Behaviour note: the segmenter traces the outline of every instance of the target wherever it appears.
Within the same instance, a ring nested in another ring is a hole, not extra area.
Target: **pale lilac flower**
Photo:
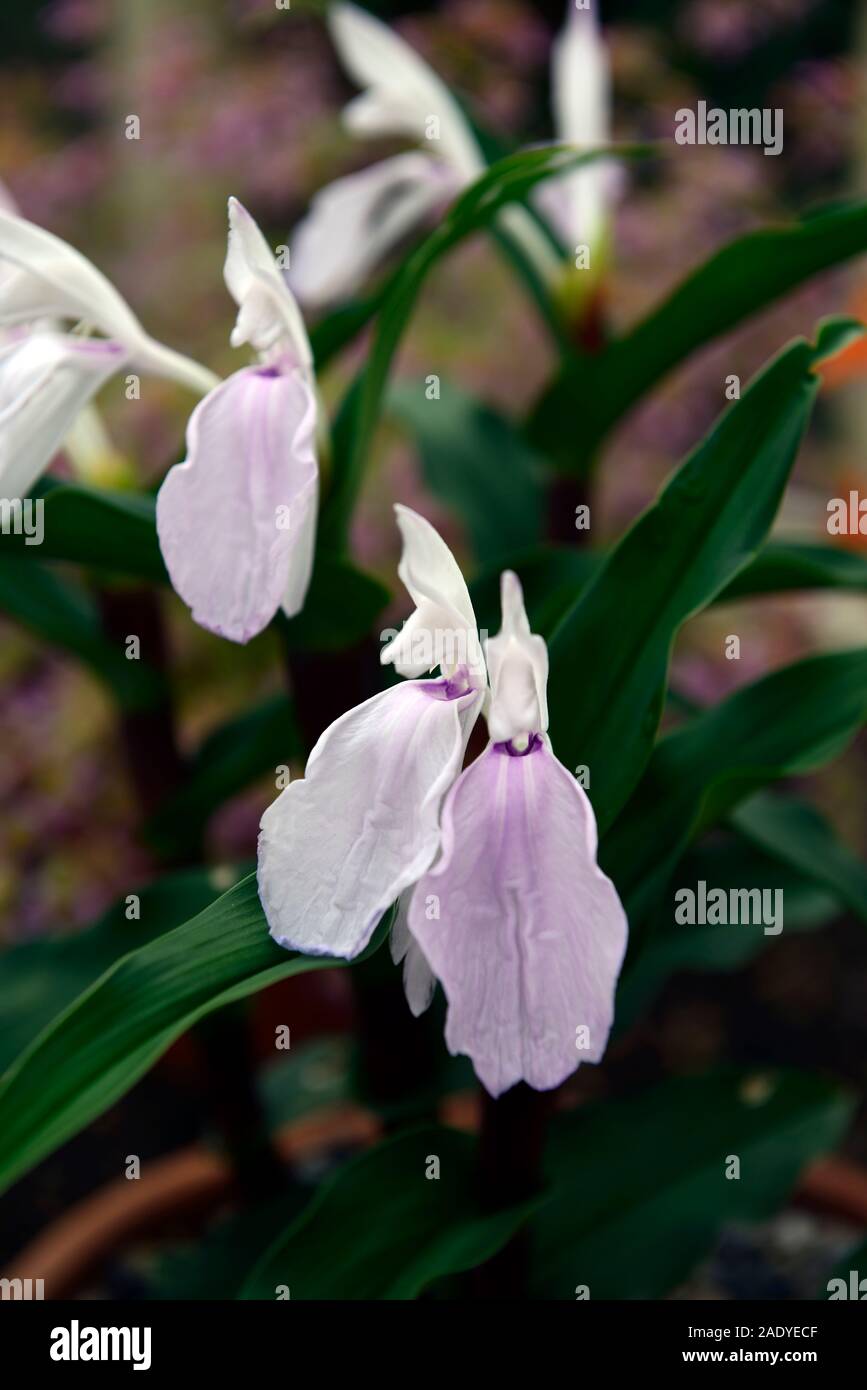
[[[187,458],[168,473],[157,498],[157,524],[161,549],[173,585],[201,626],[242,644],[264,628],[280,608],[290,617],[302,608],[312,569],[318,490],[315,439],[317,408],[311,348],[299,309],[257,224],[239,201],[230,198],[228,250],[224,268],[225,283],[239,308],[231,345],[250,344],[258,359],[216,386],[194,410],[187,429]]]
[[[441,679],[409,679],[342,716],[319,738],[303,780],[290,785],[263,816],[259,849],[259,892],[272,935],[282,945],[305,952],[353,958],[365,947],[384,912],[399,898],[391,951],[403,964],[409,1006],[416,1015],[427,1007],[438,978],[449,1002],[445,1039],[452,1052],[469,1054],[481,1082],[496,1096],[522,1079],[539,1090],[558,1086],[582,1061],[600,1060],[611,1028],[615,984],[626,946],[627,922],[615,889],[596,864],[596,829],[592,808],[581,786],[555,758],[547,734],[547,648],[530,630],[517,577],[509,572],[502,577],[503,631],[481,648],[466,585],[448,548],[430,525],[408,508],[397,508],[405,548],[399,572],[417,608],[381,658],[409,678],[439,665]],[[484,709],[491,740],[481,757],[460,772],[470,728]]]
[[[207,369],[152,339],[114,287],[84,256],[54,235],[7,210],[0,210],[0,439],[0,489],[6,496],[24,496],[48,467],[81,412],[111,375],[127,368],[170,378],[201,394],[218,380]],[[63,323],[77,325],[77,332],[64,331]],[[104,336],[90,336],[94,329]]]

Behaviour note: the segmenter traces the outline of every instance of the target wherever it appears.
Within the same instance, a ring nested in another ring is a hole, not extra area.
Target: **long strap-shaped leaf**
[[[817,656],[786,667],[739,691],[659,742],[627,807],[601,843],[601,859],[626,901],[631,922],[637,923],[654,901],[691,837],[724,816],[738,803],[760,787],[784,775],[812,771],[840,753],[867,718],[867,648]]]
[[[667,299],[626,336],[612,343],[603,353],[580,358],[567,367],[541,398],[530,425],[534,441],[566,471],[586,471],[607,431],[664,376],[696,350],[737,325],[821,271],[867,251],[867,204],[820,211],[792,226],[757,230],[730,242],[686,278]],[[577,419],[581,428],[567,428]]]
[[[650,754],[663,705],[668,661],[673,638],[686,618],[705,607],[758,553],[774,519],[819,387],[814,366],[860,328],[843,319],[822,324],[816,345],[797,339],[765,369],[726,413],[606,559],[557,628],[550,647],[549,707],[554,748],[566,766],[587,765],[590,770],[590,790],[601,830],[609,825],[637,780]]]
[[[341,964],[327,957],[313,958],[282,950],[270,939],[257,895],[255,878],[252,874],[190,921],[120,960],[70,1006],[35,1041],[0,1081],[0,1191],[91,1121],[128,1090],[185,1030],[203,1016],[296,973]],[[365,954],[371,954],[383,940],[387,926],[384,920]]]

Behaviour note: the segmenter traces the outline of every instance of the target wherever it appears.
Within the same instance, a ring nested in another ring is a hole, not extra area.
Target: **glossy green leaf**
[[[491,1214],[479,1207],[475,1167],[476,1143],[469,1135],[432,1126],[414,1130],[382,1143],[345,1166],[324,1184],[307,1209],[280,1235],[250,1275],[240,1295],[246,1299],[276,1299],[278,1285],[289,1287],[291,1300],[411,1300],[436,1279],[475,1267],[500,1249],[528,1216],[529,1203]],[[435,1180],[427,1176],[433,1156],[439,1160],[439,1176]]]
[[[3,553],[0,557],[0,609],[40,639],[78,659],[106,684],[124,709],[145,709],[166,697],[163,679],[141,659],[127,659],[123,646],[112,642],[105,636],[98,611],[91,597],[84,589],[45,566],[33,562],[23,565],[17,557]]]
[[[653,746],[663,704],[670,651],[676,633],[685,620],[708,604],[758,554],[776,513],[820,384],[812,369],[852,331],[847,320],[822,324],[816,346],[798,339],[767,367],[725,414],[605,560],[556,629],[550,647],[549,708],[554,749],[566,766],[589,765],[591,794],[601,831],[609,825],[638,779]]]
[[[257,894],[255,875],[250,875],[191,920],[122,958],[49,1025],[0,1080],[0,1191],[99,1115],[130,1088],[184,1031],[209,1013],[297,973],[344,964],[326,957],[309,957],[282,950],[270,939]],[[366,953],[374,951],[384,938],[385,918]]]
[[[488,564],[522,548],[534,546],[541,538],[543,511],[542,465],[506,417],[442,379],[438,399],[427,399],[424,381],[400,382],[388,395],[388,409],[408,428],[418,450],[426,483],[431,492],[455,511],[466,526],[473,552],[480,563]]]
[[[7,946],[0,954],[0,1073],[6,1069],[33,1039],[122,956],[151,942],[205,908],[228,886],[222,875],[202,868],[173,873],[137,891],[139,919],[128,918],[126,898],[113,907],[92,927],[66,935],[23,942]]]
[[[670,1081],[627,1100],[605,1102],[564,1115],[553,1128],[546,1169],[554,1193],[533,1219],[535,1247],[532,1293],[535,1298],[575,1301],[577,1287],[587,1285],[591,1300],[662,1298],[686,1278],[727,1221],[759,1221],[779,1209],[806,1163],[836,1145],[853,1111],[852,1100],[830,1081],[793,1072],[761,1075],[739,1071]],[[740,1159],[740,1178],[725,1176],[731,1155]]]
[[[600,846],[600,860],[614,878],[633,924],[639,922],[668,880],[686,845],[705,827],[716,822],[757,789],[781,776],[813,771],[840,753],[867,718],[867,648],[814,657],[784,668],[735,693],[660,741],[632,798]]]
[[[760,552],[754,561],[731,582],[719,597],[719,603],[767,593],[809,589],[851,590],[857,592],[867,591],[867,559],[861,554],[826,545],[783,543],[771,543]]]
[[[647,392],[693,352],[752,316],[814,275],[867,250],[867,205],[860,204],[821,211],[791,226],[753,231],[729,243],[693,272],[667,298],[629,333],[611,344],[604,352],[577,358],[545,394],[537,407],[531,429],[536,444],[568,471],[586,471],[607,431]]]
[[[841,842],[830,825],[815,807],[793,798],[761,793],[747,800],[732,813],[731,822],[742,835],[783,864],[794,868],[831,892],[855,915],[867,924],[867,868],[854,852]]]
[[[22,537],[14,535],[0,537],[0,556],[11,554],[34,561],[47,559],[74,561],[95,570],[164,583],[167,578],[157,538],[155,520],[155,498],[150,495],[100,489],[44,479],[38,496],[44,503],[44,540],[40,546],[26,546]]]
[[[222,803],[243,790],[266,772],[303,755],[303,744],[295,721],[291,702],[284,695],[277,695],[221,725],[204,742],[197,752],[183,784],[153,817],[147,828],[149,841],[162,852],[180,852],[195,845],[206,822]]]

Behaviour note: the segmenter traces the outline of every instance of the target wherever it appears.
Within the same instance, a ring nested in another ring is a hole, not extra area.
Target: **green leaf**
[[[206,739],[196,754],[183,785],[160,808],[145,829],[149,840],[161,853],[180,852],[197,844],[202,829],[215,810],[224,802],[244,789],[266,772],[303,754],[304,750],[290,701],[284,695],[278,695],[224,723]]]
[[[815,930],[841,917],[841,901],[797,868],[757,849],[737,834],[723,840],[695,847],[685,854],[663,894],[642,938],[641,948],[626,966],[619,982],[615,1015],[615,1029],[618,1034],[628,1029],[673,973],[684,970],[707,971],[731,971],[746,965],[777,939],[762,924],[722,925],[681,924],[675,921],[675,892],[683,888],[698,893],[698,883],[727,892],[733,889],[782,891],[785,935]]]
[[[216,872],[197,869],[173,873],[135,892],[139,900],[139,920],[128,920],[126,899],[112,907],[93,927],[73,934],[25,942],[7,947],[0,955],[0,1071],[4,1071],[33,1039],[70,1003],[124,955],[147,944],[208,906],[227,885]]]
[[[844,748],[867,717],[867,648],[817,656],[786,667],[735,693],[660,741],[630,802],[600,846],[600,861],[615,879],[632,923],[639,922],[667,881],[687,843],[704,828],[730,813],[735,805],[763,785],[785,775],[810,772],[833,758]]]
[[[730,819],[739,832],[759,848],[783,864],[794,868],[831,892],[855,915],[867,924],[867,868],[837,837],[833,829],[816,808],[802,801],[763,793],[753,797],[735,810]]]
[[[165,687],[161,676],[140,659],[128,660],[123,648],[105,637],[97,608],[86,591],[38,563],[21,564],[17,556],[4,554],[0,555],[0,609],[40,639],[82,661],[114,694],[119,703],[127,710],[148,708],[165,698]]]
[[[827,209],[788,227],[760,229],[732,241],[686,278],[669,297],[632,330],[601,353],[577,358],[544,394],[535,412],[530,430],[535,444],[568,471],[586,471],[605,434],[638,400],[697,349],[746,320],[817,273],[867,250],[867,204]],[[573,426],[580,419],[580,431]]]
[[[557,628],[550,645],[549,705],[553,746],[566,766],[589,765],[591,793],[601,831],[609,825],[640,775],[653,745],[663,705],[670,648],[683,621],[707,605],[758,553],[777,511],[819,384],[812,368],[838,345],[850,324],[834,320],[821,325],[816,346],[797,339],[764,370],[725,414],[604,561]]]
[[[313,576],[301,612],[289,621],[280,613],[277,619],[287,648],[292,651],[334,651],[353,645],[369,633],[377,617],[390,599],[389,591],[378,580],[356,568],[347,561],[319,550],[317,556]]]
[[[324,957],[309,957],[282,950],[270,938],[257,895],[255,875],[250,875],[193,919],[121,959],[52,1022],[0,1080],[0,1191],[106,1110],[138,1080],[182,1033],[204,1016],[292,975],[347,963]],[[387,923],[385,918],[364,955],[372,953],[384,939]]]
[[[851,1098],[827,1080],[792,1072],[758,1076],[742,1071],[667,1081],[642,1095],[571,1112],[555,1123],[546,1168],[555,1193],[532,1220],[536,1244],[531,1294],[537,1298],[574,1301],[577,1285],[588,1285],[591,1299],[654,1299],[669,1293],[707,1252],[725,1222],[762,1220],[780,1208],[805,1164],[837,1143],[853,1110]],[[725,1177],[730,1155],[740,1158],[740,1179]]]
[[[274,1300],[279,1285],[288,1285],[292,1300],[411,1300],[436,1279],[475,1267],[500,1249],[525,1220],[533,1203],[490,1214],[480,1210],[475,1167],[476,1143],[469,1135],[428,1125],[385,1142],[346,1165],[324,1184],[307,1209],[281,1234],[250,1275],[242,1289],[241,1298]],[[434,1181],[425,1175],[433,1156],[439,1160],[439,1177]]]
[[[440,381],[440,397],[429,401],[423,381],[402,382],[389,393],[388,408],[409,429],[417,445],[427,486],[433,494],[454,509],[465,523],[475,557],[486,565],[516,550],[534,545],[541,537],[543,506],[542,469],[539,461],[507,418],[445,381]]]
[[[23,537],[12,535],[0,537],[0,555],[12,554],[32,561],[46,559],[73,561],[96,570],[163,583],[168,581],[158,543],[155,521],[155,498],[149,495],[104,490],[44,479],[38,496],[44,503],[44,540],[40,546],[25,546]]]
[[[822,589],[867,591],[867,559],[857,553],[822,545],[771,543],[764,547],[749,567],[738,575],[718,597],[720,603],[760,594],[807,589]]]
[[[334,466],[331,489],[323,509],[320,534],[326,546],[339,550],[344,546],[346,529],[379,418],[390,367],[424,280],[440,259],[471,234],[491,224],[505,205],[525,199],[539,181],[603,158],[628,157],[645,151],[636,147],[580,152],[570,146],[550,146],[507,156],[494,164],[473,184],[461,194],[432,233],[407,258],[389,284],[378,315],[376,333],[364,368],[345,396],[333,430]]]

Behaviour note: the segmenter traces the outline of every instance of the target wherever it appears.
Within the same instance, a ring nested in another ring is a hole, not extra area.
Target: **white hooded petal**
[[[91,262],[61,239],[20,217],[0,212],[0,259],[16,267],[19,273],[0,281],[0,324],[32,322],[42,319],[71,319],[88,324],[123,346],[134,363],[142,369],[178,381],[201,394],[211,389],[219,380],[205,368],[150,338],[120,294]]]
[[[440,801],[459,771],[464,745],[463,714],[482,702],[478,691],[450,699],[446,681],[422,681],[396,685],[345,714],[324,732],[309,758],[304,779],[292,783],[266,811],[261,822],[258,865],[259,893],[272,936],[282,945],[305,952],[351,958],[363,950],[385,910],[430,866],[439,846]]]
[[[401,674],[415,676],[440,665],[445,675],[465,666],[474,685],[484,684],[485,669],[474,612],[465,581],[451,551],[431,524],[411,509],[399,504],[394,508],[404,544],[398,572],[417,609],[395,639],[381,653],[382,664],[393,663]]]
[[[487,719],[491,740],[495,743],[506,742],[535,733],[544,733],[548,726],[547,698],[548,654],[544,638],[531,634],[518,576],[507,570],[501,577],[502,626],[499,634],[484,644],[492,694]]]
[[[602,38],[596,13],[590,9],[577,9],[570,3],[566,23],[554,42],[551,59],[552,102],[556,131],[561,140],[589,149],[605,145],[610,141],[610,70],[606,46]],[[538,204],[569,246],[585,243],[592,247],[603,233],[615,172],[609,164],[595,163],[584,170],[579,169],[542,185],[538,191]]]
[[[258,352],[265,353],[280,344],[289,350],[297,365],[309,373],[312,367],[313,355],[301,312],[268,244],[253,217],[237,199],[229,198],[229,231],[224,273],[225,283],[240,309],[230,340],[234,348],[248,342]]]
[[[387,252],[405,235],[426,218],[456,190],[455,176],[442,162],[414,150],[392,157],[329,184],[313,198],[308,216],[296,227],[291,246],[289,283],[302,302],[320,306],[349,296],[361,286]]]
[[[428,138],[430,117],[439,120],[439,139],[429,139],[430,152],[440,156],[466,181],[473,181],[484,169],[484,159],[471,129],[447,87],[413,48],[382,22],[354,4],[340,3],[329,9],[329,24],[334,43],[348,72],[360,87],[367,90],[346,109],[346,120],[356,132],[374,135],[407,135],[418,140]]]
[[[49,331],[29,333],[0,351],[0,493],[7,497],[24,497],[51,462],[80,411],[113,373],[121,369],[128,360],[124,347],[115,342],[88,339]]]

